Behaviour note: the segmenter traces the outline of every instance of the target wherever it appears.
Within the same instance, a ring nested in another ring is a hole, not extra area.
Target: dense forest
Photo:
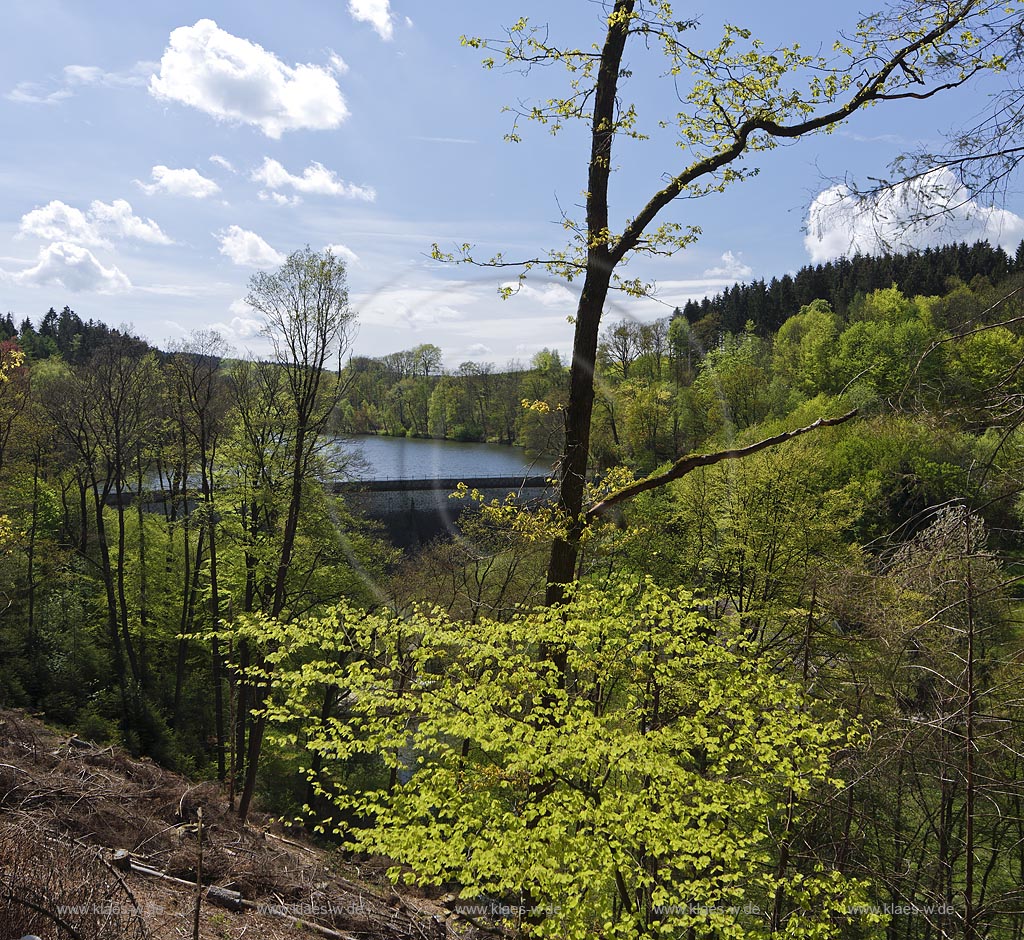
[[[198,776],[218,778],[244,817],[253,799],[360,849],[391,857],[418,883],[446,885],[563,920],[569,936],[600,920],[649,936],[730,913],[753,932],[933,939],[971,928],[976,936],[1024,937],[1024,788],[1019,568],[1023,549],[1024,256],[980,245],[838,262],[730,290],[658,321],[608,323],[599,348],[587,525],[574,588],[564,604],[543,608],[547,547],[567,523],[549,505],[484,504],[464,518],[462,535],[403,557],[329,486],[347,471],[339,436],[361,432],[493,441],[558,453],[567,364],[549,349],[527,364],[443,366],[443,351],[428,344],[380,358],[344,357],[350,323],[342,262],[307,251],[251,282],[250,302],[264,318],[275,355],[262,362],[235,358],[218,335],[203,331],[167,350],[63,308],[33,322],[0,319],[0,698],[99,741],[113,741]],[[669,484],[619,501],[629,483],[694,455],[712,455]],[[288,287],[312,277],[325,289],[311,309],[288,306]]]

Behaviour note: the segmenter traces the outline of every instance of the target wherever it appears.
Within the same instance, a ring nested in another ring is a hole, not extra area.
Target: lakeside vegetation
[[[591,520],[568,606],[543,609],[548,544],[566,524],[551,507],[480,506],[460,538],[403,558],[322,485],[340,455],[324,446],[339,429],[446,434],[556,447],[567,372],[556,353],[544,352],[527,369],[443,368],[435,347],[340,363],[348,310],[341,262],[306,251],[253,287],[254,299],[273,299],[281,277],[333,277],[336,303],[322,311],[319,367],[286,352],[298,326],[287,314],[269,327],[283,353],[266,363],[232,359],[220,338],[204,333],[166,351],[64,309],[0,344],[0,700],[192,773],[224,780],[233,805],[251,798],[406,863],[420,881],[471,884],[490,898],[528,897],[590,923],[595,908],[575,891],[582,878],[609,887],[599,916],[615,917],[624,891],[655,917],[681,891],[701,910],[753,904],[773,923],[820,916],[859,936],[886,922],[890,937],[929,937],[955,923],[968,882],[978,912],[998,935],[1019,936],[1024,861],[1019,572],[1022,556],[1024,338],[1019,261],[983,245],[855,262],[867,290],[836,289],[793,308],[777,331],[750,316],[739,333],[723,329],[720,310],[741,288],[664,321],[611,323],[602,334],[592,446],[596,468],[589,504],[685,454],[739,447],[857,409],[857,417],[737,461],[712,464]],[[521,877],[503,858],[559,846],[563,888]],[[946,289],[928,296],[873,285],[889,271],[921,269]],[[153,478],[164,493],[154,513],[118,497]],[[875,915],[888,904],[939,912]],[[573,678],[552,685],[552,668]]]

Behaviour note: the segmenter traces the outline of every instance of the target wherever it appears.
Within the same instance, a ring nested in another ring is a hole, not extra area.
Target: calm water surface
[[[529,459],[522,448],[494,444],[468,443],[428,439],[395,438],[380,436],[360,436],[347,439],[343,443],[357,452],[362,459],[362,466],[357,466],[347,475],[360,479],[436,479],[544,475],[550,472],[552,462],[550,457]]]

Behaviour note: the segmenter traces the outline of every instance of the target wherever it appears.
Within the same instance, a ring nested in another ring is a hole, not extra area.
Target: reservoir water
[[[528,458],[522,448],[494,444],[468,443],[430,439],[399,438],[382,436],[358,436],[340,442],[360,458],[346,475],[353,479],[379,480],[476,478],[545,475],[551,472],[552,461],[550,457]]]

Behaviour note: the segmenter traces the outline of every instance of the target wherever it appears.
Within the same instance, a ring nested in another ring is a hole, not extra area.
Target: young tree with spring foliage
[[[512,928],[510,935],[570,939],[687,936],[808,938],[830,936],[863,897],[863,885],[835,871],[826,859],[803,856],[780,868],[778,832],[811,792],[838,785],[828,771],[829,756],[860,737],[839,720],[818,717],[798,688],[748,652],[741,635],[705,620],[686,593],[622,581],[600,589],[578,587],[564,607],[521,612],[508,620],[455,620],[436,610],[398,618],[385,611],[370,614],[342,606],[321,620],[300,625],[256,625],[275,634],[276,718],[285,741],[304,735],[321,760],[312,782],[355,826],[336,825],[351,845],[402,862],[391,874],[424,884],[458,884],[462,900],[456,909]],[[379,787],[346,793],[346,766],[366,755],[384,761]],[[570,682],[560,686],[552,663],[537,653],[542,646],[566,641]],[[346,702],[347,718],[320,719],[319,705],[325,686]]]
[[[573,577],[585,522],[583,514],[594,394],[594,371],[602,315],[611,289],[642,295],[648,285],[617,273],[631,257],[644,254],[669,255],[694,242],[700,229],[677,220],[657,222],[678,200],[708,197],[759,172],[758,158],[781,143],[829,131],[864,108],[884,102],[928,98],[966,83],[979,73],[1003,68],[1015,46],[1021,13],[993,0],[899,0],[884,10],[860,19],[851,38],[838,37],[831,55],[808,55],[796,45],[769,50],[746,29],[727,23],[718,42],[705,49],[690,41],[700,23],[680,18],[667,0],[606,0],[602,38],[582,44],[553,42],[547,29],[519,18],[502,39],[464,38],[463,43],[490,53],[484,64],[528,71],[534,66],[561,65],[567,69],[567,88],[519,109],[509,140],[520,141],[519,120],[535,120],[556,132],[574,120],[589,123],[590,137],[584,219],[564,219],[573,238],[569,246],[535,257],[512,262],[499,255],[485,264],[520,267],[523,276],[536,265],[565,280],[583,280],[577,308],[569,397],[565,412],[565,441],[560,467],[560,506],[571,523],[564,536],[554,540],[548,571],[548,602],[557,602]],[[672,137],[682,150],[677,162],[651,182],[651,196],[642,204],[614,211],[609,192],[619,139],[644,139],[659,130]],[[631,52],[642,54],[657,48],[664,54],[664,77],[674,83],[681,105],[675,115],[649,115],[627,95]],[[434,248],[435,258],[474,261],[471,247],[465,244],[455,256]]]

